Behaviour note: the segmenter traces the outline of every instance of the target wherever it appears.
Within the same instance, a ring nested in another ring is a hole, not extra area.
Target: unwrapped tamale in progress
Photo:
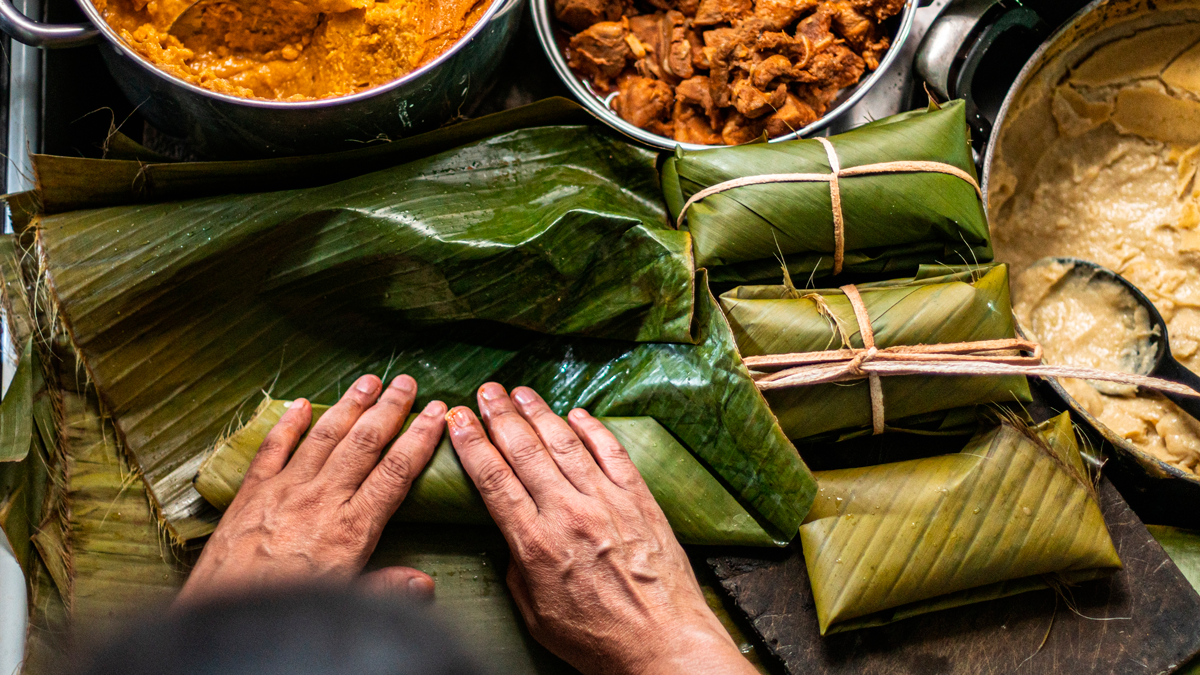
[[[961,175],[919,170],[844,176],[837,180],[844,223],[844,271],[907,274],[923,263],[963,264],[992,261],[991,242],[982,202],[977,187],[963,103],[957,100],[941,108],[894,115],[828,139],[843,170],[892,162],[932,162],[959,170]],[[834,270],[835,233],[831,187],[827,180],[741,186],[700,199],[688,208],[684,225],[692,235],[697,266],[708,268],[713,281],[750,282],[774,277],[779,271],[778,255],[783,255],[792,274],[802,278],[827,275]],[[773,174],[830,174],[831,164],[825,147],[816,139],[688,152],[680,150],[663,165],[663,192],[672,218],[677,220],[688,199],[703,190],[731,180]]]
[[[1010,302],[1007,268],[1003,263],[976,267],[922,266],[914,277],[858,285],[878,347],[927,345],[1015,338],[1015,328]],[[788,286],[741,286],[722,295],[719,301],[732,327],[742,357],[832,350],[848,346],[862,349],[863,341],[850,301],[841,289],[797,290]],[[881,377],[885,419],[890,429],[972,433],[961,428],[963,423],[975,426],[975,417],[963,409],[986,403],[1031,400],[1028,382],[1024,376],[949,376],[909,375]],[[793,440],[833,440],[871,432],[872,414],[868,383],[864,380],[794,387],[766,392],[766,398],[785,431]],[[848,336],[850,345],[842,345],[842,332]]]
[[[978,433],[960,453],[869,467],[818,472],[819,496],[799,532],[822,634],[881,624],[924,613],[1046,587],[1053,582],[1067,584],[1095,578],[1122,568],[1104,521],[1092,481],[1083,463],[1068,413],[1033,428],[1008,420]]]
[[[625,418],[600,418],[629,453],[682,543],[694,544],[773,546],[778,544],[694,456],[651,417]],[[448,437],[444,436],[429,464],[415,481],[395,517],[402,522],[483,525],[493,522],[485,505],[460,463]],[[287,402],[268,399],[242,428],[218,444],[196,475],[195,487],[208,501],[223,512],[235,496],[250,463],[268,433],[285,411]],[[327,410],[328,406],[313,406],[313,424]]]

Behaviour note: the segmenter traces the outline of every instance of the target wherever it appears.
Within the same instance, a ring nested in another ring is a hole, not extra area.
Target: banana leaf
[[[1016,337],[1006,264],[971,267],[922,266],[914,277],[858,285],[879,347],[962,342]],[[842,348],[837,324],[844,326],[853,347],[863,347],[852,306],[839,288],[799,291],[783,286],[740,286],[720,296],[720,303],[729,320],[742,356],[811,352]],[[945,422],[962,419],[972,431],[976,423],[973,415],[958,415],[963,408],[994,402],[1031,400],[1027,379],[1021,376],[993,377],[965,376],[894,376],[881,378],[886,422],[893,429],[937,430],[943,433],[962,432],[963,427]],[[871,411],[867,380],[768,391],[765,396],[789,438],[810,441],[848,438],[870,432]],[[819,294],[836,319],[825,316],[815,301],[801,294]]]
[[[1093,484],[1083,464],[1069,416],[1065,413],[1033,429],[1020,422],[1005,420],[993,428],[981,430],[958,454],[867,467],[816,473],[822,490],[799,533],[822,634],[882,624],[918,614],[1045,587],[1092,579],[1122,567],[1105,525]]]
[[[495,135],[533,126],[586,123],[594,120],[580,104],[557,96],[524,106],[473,119],[415,136],[348,151],[309,156],[243,161],[197,162],[168,162],[118,134],[113,139],[125,139],[116,147],[109,143],[109,156],[122,155],[122,159],[101,160],[67,156],[33,155],[39,209],[48,214],[101,206],[175,200],[203,196],[271,191],[325,185],[430,155]]]
[[[773,546],[777,543],[699,462],[652,418],[600,418],[630,454],[682,543],[691,544]],[[492,521],[482,500],[461,465],[447,435],[443,438],[428,466],[415,481],[395,517],[400,521],[420,523],[488,524]],[[194,482],[198,493],[222,512],[232,501],[255,454],[271,428],[286,411],[287,402],[267,398],[247,424],[219,444],[201,467]],[[313,406],[313,424],[329,407]]]
[[[1197,592],[1200,593],[1200,531],[1157,525],[1146,525],[1149,532],[1162,547],[1181,572]]]
[[[47,285],[77,349],[172,536],[183,541],[211,533],[218,515],[191,485],[206,452],[240,411],[248,411],[265,391],[279,400],[308,395],[315,403],[332,403],[355,375],[371,372],[386,378],[404,371],[418,379],[423,402],[473,405],[475,388],[487,380],[533,386],[559,413],[581,406],[602,417],[653,417],[704,464],[778,542],[793,538],[816,486],[754,385],[701,273],[693,281],[688,234],[667,229],[658,200],[654,156],[590,127],[553,127],[512,132],[416,162],[316,189],[76,211],[35,217]]]
[[[28,453],[34,430],[32,410],[35,387],[35,373],[38,369],[33,351],[32,330],[30,323],[30,313],[19,272],[18,252],[13,235],[1,235],[0,240],[0,305],[3,309],[8,328],[4,335],[8,348],[17,359],[15,364],[6,362],[4,368],[14,368],[13,376],[0,404],[0,462],[20,462]]]
[[[991,240],[981,199],[973,186],[959,178],[939,173],[897,173],[840,178],[841,205],[845,223],[844,272],[897,274],[914,271],[922,262],[965,263],[992,261]],[[790,272],[803,278],[833,273],[834,232],[830,186],[824,181],[743,186],[702,199],[689,208],[685,224],[693,237],[697,266],[709,268],[713,282],[746,282],[767,279],[778,272],[778,254],[784,257]],[[829,138],[843,168],[900,160],[942,162],[975,176],[964,103],[957,100],[942,107],[885,118]],[[680,149],[666,161],[662,173],[664,195],[672,218],[677,218],[688,198],[706,188],[735,178],[778,173],[830,173],[830,164],[824,147],[814,139],[781,143],[753,144],[715,150],[687,151]]]

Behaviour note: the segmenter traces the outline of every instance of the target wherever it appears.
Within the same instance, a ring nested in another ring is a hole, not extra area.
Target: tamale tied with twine
[[[958,100],[941,107],[889,117],[834,137],[694,152],[679,151],[664,164],[662,179],[664,194],[674,224],[692,234],[697,267],[707,267],[714,282],[748,282],[774,277],[777,246],[792,274],[823,276],[844,272],[907,273],[930,261],[953,263],[989,262],[992,258],[990,238],[971,152],[964,108]]]

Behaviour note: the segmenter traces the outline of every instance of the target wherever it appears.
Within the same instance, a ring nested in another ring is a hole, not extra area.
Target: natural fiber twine
[[[1159,378],[1090,368],[1042,365],[1042,347],[1034,342],[1016,338],[971,342],[877,348],[869,316],[856,285],[841,286],[853,309],[863,344],[862,348],[847,347],[837,350],[746,357],[743,362],[753,370],[783,368],[775,372],[755,374],[755,381],[761,391],[820,384],[868,379],[872,416],[873,433],[877,435],[884,432],[885,410],[880,377],[896,375],[951,375],[1063,377],[1114,382],[1186,396],[1200,397],[1200,393],[1184,385]]]

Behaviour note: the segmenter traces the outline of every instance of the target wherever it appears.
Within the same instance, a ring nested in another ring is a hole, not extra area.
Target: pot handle
[[[1044,20],[1033,10],[1019,6],[1010,9],[1000,0],[953,0],[932,25],[919,45],[914,64],[915,69],[928,85],[931,92],[945,100],[964,98],[968,105],[968,113],[977,129],[985,135],[990,135],[990,124],[979,114],[972,98],[972,85],[976,71],[987,53],[1000,37],[1011,31],[1018,30],[1042,35],[1049,29]]]
[[[39,23],[28,18],[12,4],[12,0],[0,0],[0,30],[15,40],[27,45],[43,48],[67,48],[81,46],[93,43],[100,39],[100,31],[89,23],[56,25]]]

